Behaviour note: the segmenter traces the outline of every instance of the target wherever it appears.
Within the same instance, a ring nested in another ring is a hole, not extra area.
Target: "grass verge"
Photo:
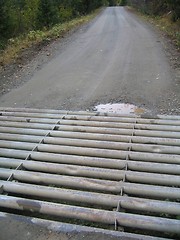
[[[157,27],[162,31],[165,32],[166,35],[170,37],[177,47],[180,49],[180,19],[176,22],[172,22],[168,16],[169,15],[165,15],[161,17],[151,17],[149,16],[147,17],[149,21]]]
[[[179,50],[180,48],[180,18],[177,22],[173,22],[172,19],[172,13],[170,12],[161,16],[153,16],[144,14],[141,12],[131,7],[128,7],[129,10],[137,13],[146,20],[148,21],[155,26],[169,37],[177,47]]]
[[[88,15],[79,17],[67,22],[53,26],[51,29],[47,29],[32,31],[26,34],[24,34],[16,38],[9,39],[7,45],[5,49],[0,51],[0,66],[4,66],[11,63],[17,59],[25,49],[27,49],[34,45],[36,45],[45,42],[43,41],[48,41],[55,40],[55,39],[63,37],[65,33],[66,33],[76,27],[88,22],[98,15],[98,13],[102,10],[100,9],[99,9]]]

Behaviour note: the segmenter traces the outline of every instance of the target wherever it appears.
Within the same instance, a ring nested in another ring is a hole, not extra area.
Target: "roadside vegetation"
[[[42,44],[46,42],[50,42],[52,40],[63,37],[65,33],[66,33],[72,29],[84,23],[88,22],[96,16],[99,12],[99,10],[95,10],[94,12],[85,16],[77,17],[69,21],[59,24],[54,25],[50,28],[45,28],[42,30],[34,30],[30,31],[26,34],[19,35],[19,36],[14,38],[10,38],[7,42],[5,49],[1,49],[0,58],[0,66],[3,66],[8,64],[12,62],[12,60],[16,60],[22,52],[22,51],[35,45]]]
[[[123,6],[128,5],[133,7],[144,13],[148,16],[148,19],[169,35],[180,48],[180,7],[179,0],[99,0],[21,0],[0,0],[0,66],[4,66],[17,58],[23,50],[37,44],[61,37],[68,31],[77,26],[91,19],[99,12],[95,10],[103,6]]]
[[[154,0],[143,0],[145,1],[139,0],[127,0],[126,3],[136,9],[137,9],[145,15],[149,21],[155,25],[169,36],[178,47],[180,48],[180,7],[179,0],[158,0],[160,1]]]
[[[94,17],[97,13],[96,9],[100,8],[101,6],[108,5],[108,1],[104,0],[36,0],[0,0],[0,65],[2,66],[7,64],[11,62],[11,60],[16,59],[23,50],[32,46],[33,45],[38,44],[42,42],[61,37],[64,33],[81,24],[88,21]]]

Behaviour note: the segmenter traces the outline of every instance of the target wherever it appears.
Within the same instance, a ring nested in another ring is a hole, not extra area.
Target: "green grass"
[[[31,31],[28,33],[20,36],[16,38],[9,39],[4,50],[0,50],[0,66],[4,66],[11,63],[17,59],[25,49],[27,49],[34,45],[36,45],[44,42],[45,41],[50,41],[59,38],[63,37],[65,33],[76,27],[88,22],[94,18],[100,11],[100,9],[99,9],[88,15],[79,17],[67,22],[53,26],[51,29],[45,29],[41,30]],[[5,43],[0,43],[0,44],[4,44]]]
[[[173,40],[173,42],[178,46],[176,47],[180,48],[180,20],[179,20],[176,22],[172,22],[170,17],[167,15],[165,15],[161,17],[154,17],[148,16],[148,20],[162,31]]]

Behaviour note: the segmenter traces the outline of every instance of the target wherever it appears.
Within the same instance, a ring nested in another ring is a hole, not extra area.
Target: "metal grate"
[[[0,108],[0,187],[1,191],[0,200],[1,212],[5,212],[22,215],[81,225],[98,227],[104,229],[114,230],[119,234],[138,236],[143,235],[152,236],[176,239],[180,233],[180,202],[180,175],[180,116],[161,116],[151,117],[128,115],[109,114],[93,112],[75,112],[55,110],[22,109]]]

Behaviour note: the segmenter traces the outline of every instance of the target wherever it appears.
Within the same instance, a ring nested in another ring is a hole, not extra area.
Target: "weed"
[[[0,46],[2,45],[1,49],[0,60],[0,66],[3,66],[9,64],[14,61],[21,55],[22,51],[32,46],[40,43],[44,41],[49,41],[63,36],[64,34],[77,26],[81,25],[91,20],[92,19],[99,13],[100,9],[99,9],[88,15],[79,17],[64,23],[60,24],[58,24],[49,29],[44,28],[43,30],[34,30],[15,38],[10,38],[7,42],[5,47],[3,42],[1,43],[0,41]]]
[[[177,46],[180,47],[180,20],[176,21],[177,22],[172,22],[171,17],[172,16],[169,16],[165,15],[165,16],[158,18],[154,18],[153,21],[158,24],[158,27],[163,31],[176,42]]]
[[[136,13],[140,16],[146,20],[147,20],[152,24],[154,25],[168,36],[171,38],[178,48],[180,48],[180,19],[175,22],[172,21],[172,13],[169,13],[162,16],[158,16],[148,15],[144,13],[141,12],[143,11],[138,11],[135,9],[131,7],[128,7],[129,10]]]

